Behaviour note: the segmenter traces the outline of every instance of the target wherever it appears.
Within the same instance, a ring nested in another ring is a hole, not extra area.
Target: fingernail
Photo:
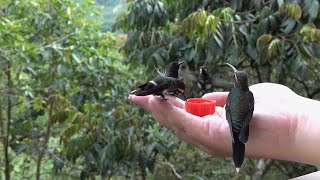
[[[131,102],[132,100],[132,95],[129,95],[128,98]]]

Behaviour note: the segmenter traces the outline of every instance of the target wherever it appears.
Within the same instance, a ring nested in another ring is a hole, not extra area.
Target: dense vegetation
[[[188,96],[200,96],[203,92],[196,88],[197,72],[200,66],[205,65],[210,69],[213,87],[210,91],[229,90],[231,74],[226,73],[223,63],[228,62],[249,72],[251,83],[270,81],[284,84],[294,89],[297,93],[315,99],[319,98],[319,44],[320,40],[319,21],[319,2],[314,0],[302,1],[230,1],[140,0],[128,2],[128,10],[121,14],[113,28],[128,33],[128,38],[124,45],[120,42],[114,34],[106,33],[101,7],[91,0],[31,0],[27,1],[11,0],[0,1],[0,173],[0,179],[69,179],[104,178],[175,179],[179,178],[202,179],[213,178],[217,179],[270,178],[285,178],[294,177],[316,170],[316,167],[295,163],[248,158],[240,174],[236,174],[229,158],[214,158],[182,142],[172,133],[158,124],[145,112],[127,100],[128,93],[139,84],[155,74],[154,65],[162,70],[170,61],[183,60],[187,61],[182,70],[181,74],[187,84]],[[149,70],[146,77],[145,67]],[[111,7],[115,4],[103,4]],[[107,1],[96,1],[101,4]]]

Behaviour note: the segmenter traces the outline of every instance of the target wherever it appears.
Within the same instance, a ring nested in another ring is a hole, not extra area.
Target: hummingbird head
[[[201,66],[199,70],[199,73],[202,74],[206,74],[208,70],[209,69],[205,66]]]
[[[235,80],[236,84],[242,89],[244,90],[248,89],[248,82],[247,73],[243,71],[238,71],[235,67],[228,63],[225,64],[232,68],[234,72]]]
[[[178,72],[181,64],[182,65],[184,62],[185,64],[185,61],[179,62],[175,62],[177,61],[170,63],[168,70],[168,76],[171,77],[178,78]]]

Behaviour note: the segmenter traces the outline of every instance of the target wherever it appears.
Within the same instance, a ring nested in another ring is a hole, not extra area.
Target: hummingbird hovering
[[[248,140],[249,134],[249,124],[252,118],[253,113],[254,109],[254,97],[252,93],[248,87],[248,79],[247,74],[243,71],[239,71],[229,63],[225,63],[231,67],[234,72],[235,79],[235,83],[228,96],[225,108],[226,110],[226,118],[229,124],[230,131],[232,139],[233,160],[236,168],[236,171],[239,172],[244,159],[245,151],[245,144]]]
[[[154,78],[148,82],[144,84],[139,86],[137,90],[132,91],[131,94],[133,94],[139,96],[144,96],[154,94],[152,95],[157,95],[161,96],[164,100],[168,100],[165,98],[164,94],[168,93],[172,93],[175,95],[179,93],[183,94],[183,96],[186,101],[186,98],[184,94],[185,86],[184,82],[178,78],[178,73],[180,65],[184,63],[185,62],[173,62],[169,64],[168,72],[163,73],[161,72],[157,69],[155,70],[158,72],[158,76]]]
[[[200,89],[204,91],[208,91],[212,87],[211,80],[210,76],[208,72],[208,68],[205,66],[201,66],[199,70],[198,79],[198,80],[197,84]]]

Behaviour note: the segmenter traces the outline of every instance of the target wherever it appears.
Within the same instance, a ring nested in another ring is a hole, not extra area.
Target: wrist
[[[294,153],[296,161],[309,164],[316,165],[320,165],[320,155],[319,151],[320,147],[320,102],[308,98],[300,97],[298,104],[300,108],[297,109],[299,110],[303,109],[303,111],[296,112],[295,120],[296,122],[296,131],[295,142]]]

